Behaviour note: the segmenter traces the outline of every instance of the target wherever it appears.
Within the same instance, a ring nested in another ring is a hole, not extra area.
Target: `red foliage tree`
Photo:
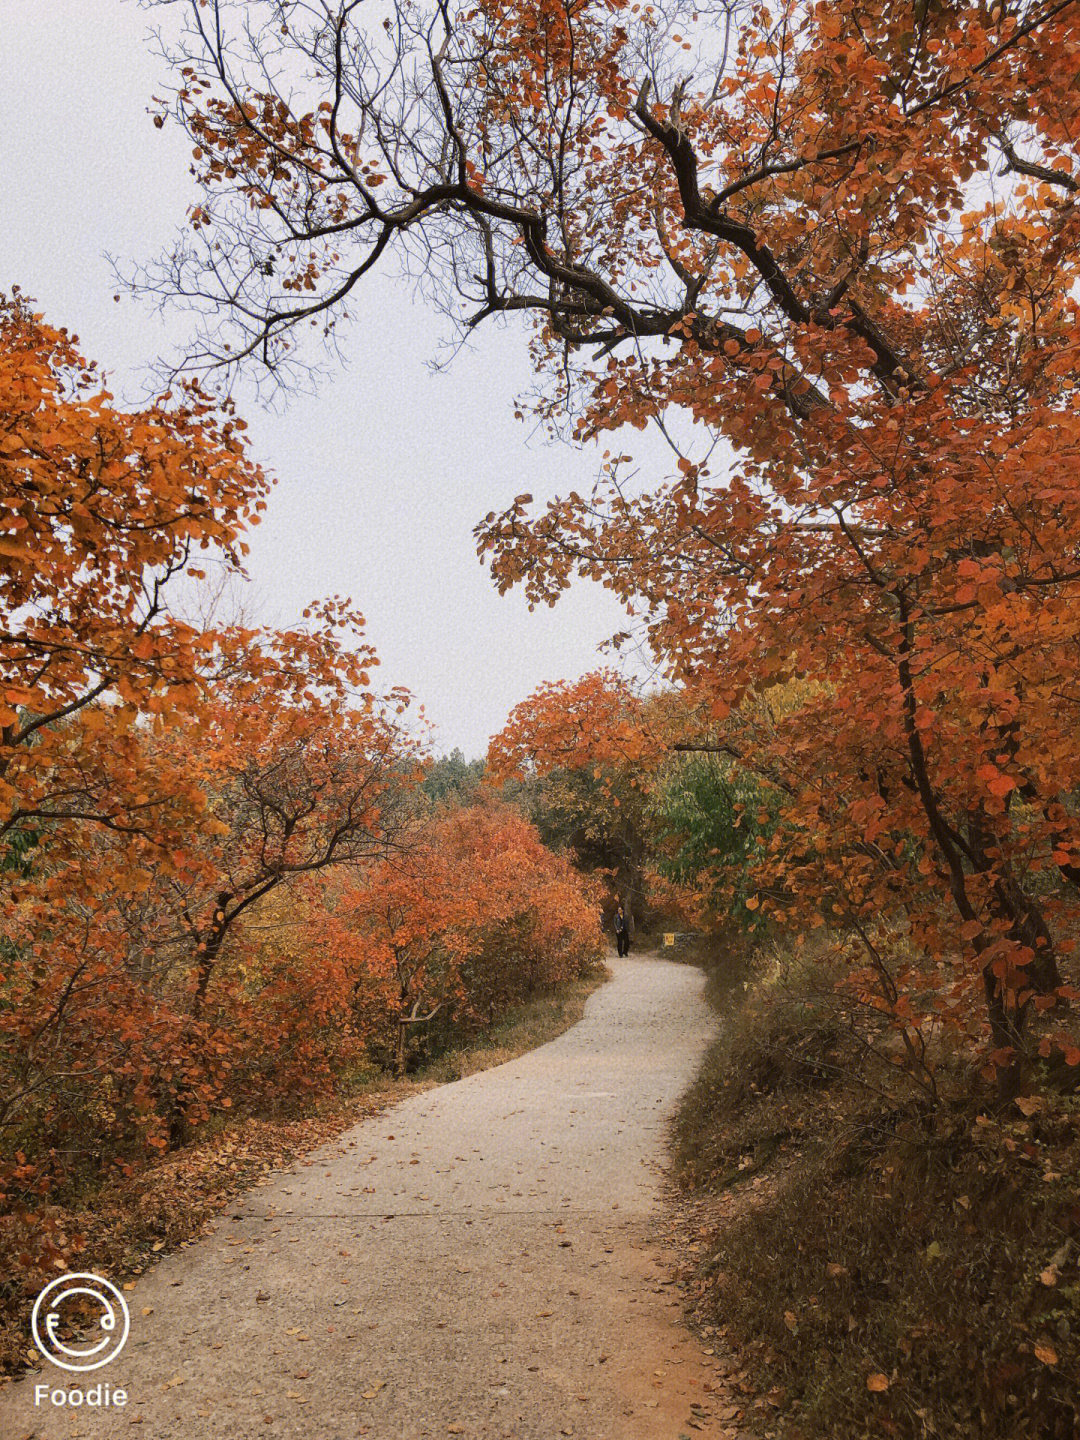
[[[135,832],[154,799],[133,797],[80,767],[77,757],[107,731],[107,744],[135,746],[135,720],[165,718],[199,702],[209,637],[170,614],[169,595],[179,577],[201,575],[208,562],[236,573],[245,548],[241,533],[263,510],[269,484],[243,451],[243,422],[190,383],[173,406],[162,403],[135,412],[117,409],[96,369],[80,355],[71,336],[46,324],[18,294],[0,301],[0,679],[0,860],[37,831],[96,823]]]
[[[646,903],[644,879],[650,825],[646,814],[650,778],[666,752],[660,728],[652,723],[642,700],[615,671],[593,672],[577,681],[546,684],[512,710],[503,729],[491,739],[488,755],[489,774],[496,781],[512,779],[525,782],[534,815],[547,839],[569,847],[580,867],[608,872],[612,888],[630,913],[641,913]]]
[[[535,830],[513,809],[486,803],[448,812],[433,819],[405,853],[387,860],[348,886],[335,910],[331,953],[345,957],[354,975],[356,1013],[367,1043],[401,1075],[435,1020],[465,1029],[488,1024],[506,1007],[535,993],[538,989],[578,975],[598,960],[601,949],[597,902],[587,883],[541,844]]]

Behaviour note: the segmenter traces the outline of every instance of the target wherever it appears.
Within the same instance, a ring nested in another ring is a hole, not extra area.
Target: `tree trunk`
[[[218,896],[212,924],[197,953],[196,970],[196,985],[192,1005],[192,1018],[198,1020],[202,1018],[209,984],[230,922],[227,912],[228,903],[234,897],[228,892],[221,892]]]
[[[394,1072],[396,1078],[404,1078],[406,1073],[407,1051],[406,1040],[409,1022],[402,1017],[398,1022],[395,1049]]]

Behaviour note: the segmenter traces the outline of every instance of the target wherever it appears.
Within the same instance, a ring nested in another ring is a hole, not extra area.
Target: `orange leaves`
[[[503,730],[492,740],[488,759],[495,779],[532,773],[543,775],[556,768],[577,769],[631,766],[636,770],[656,764],[663,750],[658,736],[650,732],[640,701],[615,671],[597,671],[574,682],[559,682],[542,686],[531,697],[514,708]]]
[[[984,782],[988,791],[994,796],[1003,797],[1016,787],[1016,781],[1010,776],[1002,772],[995,764],[985,764],[976,771],[977,777]]]
[[[204,549],[219,574],[239,573],[240,536],[263,502],[268,484],[243,453],[241,421],[192,385],[140,413],[118,411],[66,334],[48,329],[18,297],[0,304],[0,533],[20,544],[0,556],[0,882],[0,944],[5,956],[5,1003],[0,1012],[0,1112],[27,1132],[44,1156],[91,1143],[105,1165],[172,1145],[220,1104],[329,1074],[330,1056],[347,1059],[349,1010],[340,976],[321,954],[281,942],[270,961],[241,930],[260,905],[286,929],[291,917],[272,910],[274,893],[331,866],[382,854],[400,825],[415,773],[413,745],[400,730],[405,691],[379,697],[369,686],[377,658],[363,636],[361,615],[341,596],[314,603],[299,626],[277,631],[218,625],[200,630],[169,615],[169,581],[190,571],[189,554]]]
[[[63,787],[64,758],[48,720],[118,700],[129,715],[182,707],[194,698],[199,666],[191,629],[170,619],[164,604],[168,580],[180,570],[191,543],[208,545],[226,570],[237,568],[233,546],[269,487],[259,470],[246,457],[228,406],[216,406],[193,385],[186,386],[170,406],[165,400],[143,412],[119,411],[67,334],[44,325],[18,294],[0,302],[0,532],[0,609],[7,618],[0,648],[0,683],[23,713],[6,719],[2,761],[12,789],[8,803],[32,811],[48,805],[50,789]]]
[[[597,897],[567,863],[543,848],[534,829],[514,810],[491,802],[446,811],[425,822],[404,853],[346,882],[327,929],[327,946],[346,968],[359,1031],[374,1056],[401,1074],[434,1033],[450,1024],[469,1029],[487,1025],[508,1005],[529,996],[536,988],[576,976],[599,957],[601,946]]]
[[[703,441],[648,493],[614,460],[591,496],[570,495],[528,512],[526,495],[478,528],[478,546],[502,590],[521,584],[531,604],[551,604],[578,575],[605,585],[630,609],[660,672],[685,689],[702,734],[770,796],[777,824],[753,851],[751,887],[791,924],[900,922],[924,960],[920,1013],[942,1017],[1004,1053],[1010,1026],[1059,996],[1056,947],[1080,922],[1073,866],[1080,759],[1076,741],[1080,410],[1080,239],[1072,197],[1080,169],[1080,32],[1061,6],[1037,13],[1023,34],[1011,6],[922,6],[915,51],[910,5],[817,6],[747,9],[724,75],[701,75],[666,93],[643,89],[638,56],[656,54],[655,74],[682,73],[682,43],[711,42],[709,15],[680,17],[678,41],[657,30],[652,14],[588,2],[563,10],[529,0],[483,0],[429,45],[404,35],[388,69],[346,23],[341,38],[357,60],[344,87],[329,73],[309,113],[268,92],[259,23],[189,37],[178,114],[200,151],[209,242],[252,268],[220,297],[246,348],[281,311],[278,270],[296,290],[295,315],[320,323],[393,237],[423,226],[423,253],[444,257],[426,276],[455,314],[538,314],[533,353],[547,383],[539,413],[586,436],[684,414]],[[656,772],[662,751],[625,688],[604,675],[542,690],[514,710],[490,754],[496,776],[547,777],[562,815],[593,840],[600,820],[640,813],[634,777]],[[311,6],[310,30],[281,39],[296,58],[334,51],[333,21]],[[982,946],[995,1001],[978,1019],[985,978],[964,943]],[[183,279],[200,295],[220,280],[215,264]],[[127,678],[128,707],[148,703],[138,677]]]

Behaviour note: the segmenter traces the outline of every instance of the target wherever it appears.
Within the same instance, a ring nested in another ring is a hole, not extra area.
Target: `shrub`
[[[1080,1210],[1074,1181],[1080,1162],[1080,1100],[1054,1091],[1022,1099],[1002,1113],[985,1113],[960,1068],[941,1070],[942,1099],[935,1108],[912,1086],[884,1087],[889,1062],[821,1001],[812,963],[768,966],[728,1024],[682,1108],[676,1133],[683,1181],[704,1190],[760,1177],[752,1191],[737,1189],[699,1272],[701,1313],[724,1330],[758,1385],[782,1405],[776,1432],[793,1440],[863,1440],[868,1435],[973,1440],[1075,1440],[1079,1429],[1075,1381],[1080,1368]]]

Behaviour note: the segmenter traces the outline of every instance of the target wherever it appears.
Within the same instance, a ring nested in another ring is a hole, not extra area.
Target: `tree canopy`
[[[1069,994],[1060,965],[1074,942],[1080,845],[1075,823],[1078,587],[1077,242],[1076,69],[1080,54],[1077,4],[806,3],[629,5],[622,0],[490,0],[466,10],[401,3],[379,24],[360,5],[263,4],[249,27],[226,0],[190,5],[176,91],[160,109],[190,132],[201,195],[187,239],[146,283],[185,298],[205,315],[190,363],[230,369],[249,357],[287,371],[302,324],[331,329],[366,273],[393,253],[466,329],[512,311],[531,317],[540,414],[584,437],[688,416],[697,426],[670,477],[641,490],[627,476],[629,456],[611,455],[596,490],[489,515],[477,535],[499,585],[550,604],[577,573],[601,580],[638,616],[660,664],[691,696],[701,744],[735,758],[783,797],[765,902],[784,919],[835,920],[866,935],[865,974],[904,1029],[911,1009],[865,929],[875,915],[896,909],[941,983],[917,987],[941,1024],[972,1025],[985,1002],[996,1063],[1009,1072],[1034,1005],[1052,1010]],[[792,678],[807,682],[802,704],[771,709],[768,688]]]

